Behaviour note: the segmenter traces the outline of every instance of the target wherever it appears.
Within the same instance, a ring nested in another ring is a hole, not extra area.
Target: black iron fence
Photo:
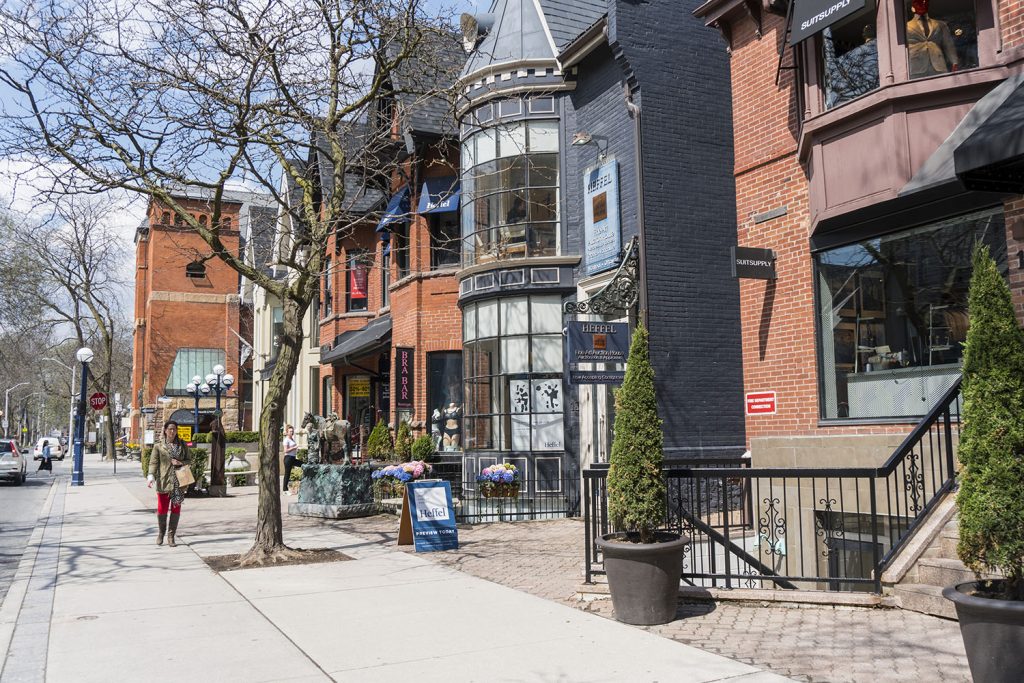
[[[688,584],[707,587],[796,588],[881,592],[881,573],[938,500],[954,485],[957,465],[954,451],[959,440],[960,384],[959,379],[879,468],[753,468],[717,465],[709,462],[665,466],[669,497],[662,528],[690,537],[681,579]],[[604,570],[595,539],[610,531],[606,488],[607,466],[592,466],[584,471],[585,562],[587,583]]]

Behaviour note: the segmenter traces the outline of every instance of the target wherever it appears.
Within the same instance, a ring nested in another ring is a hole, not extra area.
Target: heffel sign
[[[586,275],[593,275],[618,266],[621,248],[618,185],[618,169],[616,160],[611,160],[598,167],[584,172],[584,228],[585,250],[584,267]]]
[[[575,321],[568,321],[567,326],[570,363],[623,363],[627,362],[630,339],[628,323],[618,323]]]
[[[776,276],[775,264],[776,260],[774,252],[769,249],[742,247],[731,247],[732,259],[732,277],[775,280]]]
[[[401,409],[414,407],[414,348],[395,347],[395,365],[396,396],[395,403],[396,407]]]
[[[449,483],[445,481],[419,481],[406,484],[410,516],[416,552],[458,549],[458,537],[451,492]]]
[[[867,0],[801,0],[793,5],[791,22],[790,45],[795,45],[865,7]]]

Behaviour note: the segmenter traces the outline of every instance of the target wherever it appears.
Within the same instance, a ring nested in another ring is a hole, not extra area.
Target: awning
[[[391,315],[386,315],[375,319],[362,328],[340,334],[335,340],[334,346],[330,350],[321,353],[320,364],[344,364],[372,354],[389,346],[392,327]]]
[[[793,46],[822,31],[830,26],[864,8],[867,0],[791,0],[791,28],[789,45]]]
[[[392,196],[378,225],[375,231],[380,232],[387,229],[389,224],[404,220],[408,217],[410,209],[409,196],[409,189],[408,185],[404,185]]]
[[[896,197],[819,221],[810,240],[812,251],[820,251],[878,236],[882,234],[929,223],[950,217],[1001,204],[1008,191],[1004,189],[998,192],[963,182],[954,161],[959,155],[959,149],[977,134],[1015,88],[1008,80],[980,99],[964,117],[948,137],[921,166],[907,184],[900,189]]]
[[[954,166],[956,174],[968,189],[1024,193],[1024,74],[1018,74],[1006,80],[978,102],[974,109],[982,109],[983,121],[954,151]]]
[[[424,183],[420,195],[418,210],[420,214],[455,212],[458,208],[460,197],[460,184],[457,177],[452,176],[435,178],[427,178]]]

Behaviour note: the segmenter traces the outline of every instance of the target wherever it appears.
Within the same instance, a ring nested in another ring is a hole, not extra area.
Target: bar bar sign
[[[732,247],[732,277],[742,278],[761,279],[776,280],[776,256],[772,250],[746,247]]]
[[[414,348],[395,347],[395,360],[396,368],[395,372],[396,392],[395,406],[401,409],[414,408]]]

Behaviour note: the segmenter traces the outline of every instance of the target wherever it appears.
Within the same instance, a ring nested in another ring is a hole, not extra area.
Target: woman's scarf
[[[173,484],[173,488],[171,494],[171,501],[175,506],[180,506],[185,496],[184,491],[180,488],[176,474],[176,469],[172,463],[171,470],[171,480]],[[164,441],[165,445],[172,460],[184,461],[183,455],[183,449],[181,441],[176,439],[172,442]]]

